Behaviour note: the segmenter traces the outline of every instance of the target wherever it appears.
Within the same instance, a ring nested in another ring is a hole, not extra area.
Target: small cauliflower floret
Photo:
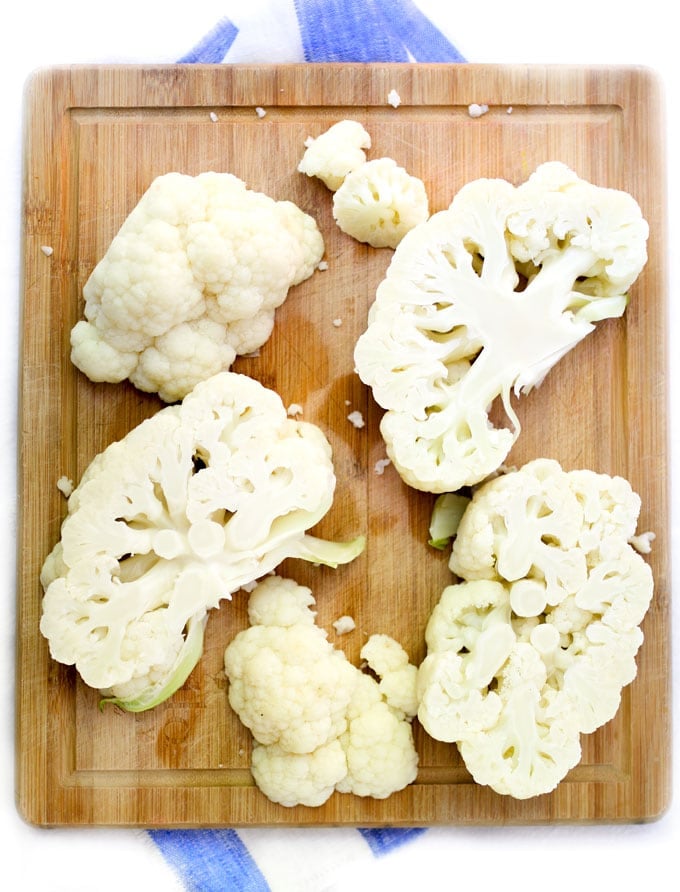
[[[415,780],[418,760],[410,723],[417,710],[416,689],[417,670],[399,644],[384,634],[370,637],[361,654],[379,680],[360,671],[329,643],[326,632],[316,625],[311,590],[290,580],[271,575],[257,584],[249,600],[249,628],[239,633],[225,649],[224,664],[229,683],[228,698],[231,706],[254,737],[252,771],[256,784],[269,799],[286,806],[323,804],[335,790],[384,799]]]
[[[332,192],[340,187],[346,176],[366,161],[365,149],[371,148],[371,137],[359,122],[352,120],[343,120],[333,125],[326,131],[316,138],[310,138],[306,144],[306,150],[298,166],[298,172],[321,179]]]
[[[277,201],[250,189],[232,174],[207,172],[194,177],[174,172],[157,177],[128,216],[83,287],[85,319],[78,321],[71,332],[72,362],[93,381],[114,383],[129,379],[140,390],[157,393],[166,403],[182,399],[198,382],[230,368],[236,356],[253,352],[270,337],[276,309],[285,301],[290,288],[312,275],[324,251],[323,239],[314,220],[289,201]]]
[[[450,567],[462,581],[445,589],[426,627],[427,655],[418,670],[419,721],[435,739],[456,743],[475,781],[519,799],[550,792],[580,759],[580,734],[591,733],[616,715],[623,688],[636,677],[636,655],[644,639],[640,628],[654,592],[651,569],[629,543],[637,524],[641,501],[625,479],[586,471],[563,471],[557,462],[540,458],[477,487],[464,513],[453,544]]]
[[[341,230],[352,237],[373,247],[395,248],[410,230],[427,220],[429,213],[428,197],[423,182],[418,178],[411,175],[391,158],[379,158],[365,163],[348,175],[333,196],[333,216]]]
[[[307,533],[332,506],[335,482],[330,445],[318,427],[288,418],[279,396],[246,376],[223,372],[198,385],[180,405],[167,406],[95,457],[72,493],[58,543],[44,561],[41,576],[44,593],[40,626],[54,660],[76,667],[83,680],[128,710],[137,711],[157,705],[182,685],[200,657],[207,612],[239,589],[272,571],[288,556],[334,566],[352,559],[364,548],[361,536],[352,543],[325,542]]]
[[[345,777],[337,783],[336,789],[340,792],[383,799],[413,782],[417,776],[418,758],[414,745],[411,724],[400,711],[392,709],[372,678],[358,672],[358,680],[348,712],[348,727],[341,740],[347,759],[347,772]]]
[[[410,663],[406,652],[397,641],[384,634],[373,634],[368,640],[361,650],[360,656],[379,678],[379,690],[389,706],[394,710],[410,717],[416,714],[418,706],[416,691],[417,667]]]
[[[258,788],[272,801],[287,807],[299,805],[318,808],[335,792],[336,786],[347,776],[347,758],[340,740],[336,738],[309,753],[294,753],[283,749],[277,744],[263,745],[255,741],[252,754],[251,771]]]
[[[539,385],[550,369],[603,319],[624,314],[629,290],[646,263],[648,227],[635,200],[627,193],[591,185],[560,162],[545,162],[517,189],[502,179],[479,179],[464,185],[449,206],[403,237],[369,312],[367,328],[357,341],[354,355],[357,372],[385,412],[380,429],[390,458],[406,484],[434,493],[453,492],[486,479],[501,466],[521,431],[511,400]],[[488,417],[492,406],[500,400],[508,423],[495,428]]]
[[[348,615],[343,615],[333,622],[333,627],[338,635],[345,635],[355,630],[356,626],[354,619]]]
[[[251,595],[249,603],[250,627],[237,635],[225,652],[225,671],[229,680],[229,703],[259,744],[276,744],[287,753],[310,753],[329,740],[337,737],[346,729],[346,712],[356,680],[354,667],[346,660],[342,652],[334,649],[323,630],[314,624],[311,591],[287,579],[271,576],[259,583]]]

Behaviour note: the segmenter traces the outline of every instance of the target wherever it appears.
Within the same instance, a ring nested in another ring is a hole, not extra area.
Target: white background
[[[289,3],[240,2],[163,3],[121,0],[106,6],[94,1],[27,2],[12,6],[11,21],[4,20],[0,80],[2,135],[0,142],[0,288],[4,319],[0,329],[0,431],[2,455],[0,486],[2,637],[0,648],[3,683],[0,687],[0,837],[6,888],[52,892],[178,889],[177,880],[142,832],[124,830],[45,830],[26,827],[14,809],[15,521],[15,478],[20,258],[21,110],[23,85],[31,69],[54,64],[114,62],[173,62],[189,50],[226,14],[242,29],[235,48],[243,60],[263,61],[250,47],[267,43],[267,61],[297,61],[299,49]],[[595,889],[601,882],[623,891],[659,881],[663,864],[676,853],[680,837],[680,808],[677,779],[671,810],[659,820],[644,826],[520,828],[497,831],[450,828],[431,829],[416,843],[380,860],[339,866],[336,879],[324,888],[403,890],[424,882],[437,889],[481,883],[484,888],[527,889]],[[558,5],[545,0],[456,2],[422,0],[418,3],[470,62],[531,63],[638,64],[656,70],[667,92],[668,230],[671,250],[677,239],[678,222],[678,60],[677,30],[668,19],[670,3],[652,0],[642,3],[580,0]],[[677,272],[670,250],[670,290],[671,398],[676,400],[678,319]],[[672,632],[677,642],[679,609],[676,591]],[[672,443],[679,437],[677,412],[671,417]],[[261,18],[263,9],[278,5],[277,15]],[[673,520],[677,517],[678,492],[673,486]],[[673,523],[672,552],[678,545],[678,526]],[[674,720],[675,759],[677,763],[678,718]],[[678,450],[673,446],[672,469],[678,469]],[[678,658],[674,654],[674,674],[677,678]]]

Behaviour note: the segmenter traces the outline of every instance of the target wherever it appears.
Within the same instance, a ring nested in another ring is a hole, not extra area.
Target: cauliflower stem
[[[129,712],[142,712],[153,708],[172,696],[186,681],[200,659],[203,651],[204,632],[208,617],[205,613],[203,616],[193,617],[188,621],[185,640],[174,666],[170,669],[166,678],[159,684],[150,686],[144,689],[135,696],[128,699],[113,696],[103,698],[100,702],[100,709],[109,704],[117,706]]]

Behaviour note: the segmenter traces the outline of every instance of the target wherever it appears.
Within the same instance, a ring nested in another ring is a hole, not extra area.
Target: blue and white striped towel
[[[184,63],[329,61],[340,62],[465,62],[463,56],[412,0],[272,0],[265,2],[254,1],[246,11],[223,18],[178,61]],[[338,868],[352,862],[384,857],[399,847],[415,843],[426,831],[421,828],[377,829],[331,828],[256,828],[250,829],[149,830],[151,838],[190,892],[318,892],[332,889]]]

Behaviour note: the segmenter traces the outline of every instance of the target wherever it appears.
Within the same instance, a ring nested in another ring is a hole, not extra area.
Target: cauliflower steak
[[[589,184],[560,162],[546,162],[517,189],[503,179],[478,179],[463,186],[449,207],[410,231],[400,242],[370,310],[367,328],[355,344],[355,366],[362,381],[371,387],[375,401],[385,410],[380,426],[389,457],[407,485],[432,493],[451,492],[480,482],[500,467],[519,435],[520,424],[510,399],[539,385],[551,367],[592,330],[598,320],[623,314],[628,291],[646,262],[648,227],[635,200],[626,193]],[[500,398],[509,423],[507,427],[493,427],[488,412]]]
[[[165,407],[94,458],[71,495],[59,542],[44,562],[41,577],[44,593],[40,629],[55,660],[76,667],[84,681],[128,710],[139,711],[157,705],[182,685],[201,656],[203,631],[208,611],[291,556],[332,566],[352,560],[363,548],[362,537],[347,543],[326,542],[307,533],[331,508],[336,483],[329,442],[317,426],[289,418],[279,396],[248,377],[225,371],[200,384],[178,405]]]
[[[433,738],[455,743],[475,780],[501,793],[522,799],[550,792],[581,759],[580,734],[591,733],[614,717],[619,707],[622,689],[636,677],[636,655],[644,637],[640,627],[653,595],[652,569],[632,547],[641,501],[625,479],[584,470],[565,472],[554,460],[538,459],[478,487],[459,524],[449,566],[462,581],[446,588],[426,627],[427,656],[418,670],[419,721]]]

